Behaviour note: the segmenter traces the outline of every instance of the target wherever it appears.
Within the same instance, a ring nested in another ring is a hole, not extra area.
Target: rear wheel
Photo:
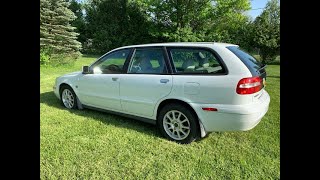
[[[187,108],[185,106],[178,104],[169,104],[165,106],[161,109],[161,110],[158,117],[158,125],[160,130],[164,137],[168,138],[167,139],[175,141],[179,143],[185,144],[190,143],[195,140],[199,132],[198,127],[197,116]]]
[[[66,108],[71,109],[76,109],[77,105],[77,102],[76,95],[70,86],[64,86],[61,88],[60,95],[61,102]]]

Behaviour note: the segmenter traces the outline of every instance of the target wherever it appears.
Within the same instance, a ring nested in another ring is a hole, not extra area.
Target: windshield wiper
[[[259,70],[263,69],[267,67],[267,64],[262,64],[262,66],[257,70]]]

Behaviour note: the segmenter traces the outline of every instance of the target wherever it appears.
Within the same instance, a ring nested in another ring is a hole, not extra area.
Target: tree
[[[149,18],[153,25],[150,30],[151,35],[163,41],[200,41],[204,40],[204,30],[206,26],[209,13],[211,10],[210,0],[196,0],[198,1],[190,0],[185,1],[183,0],[168,0],[164,1],[160,0],[138,0],[140,6],[144,7],[145,11],[149,16]]]
[[[80,3],[75,0],[71,0],[70,3],[69,9],[75,14],[76,18],[71,23],[72,26],[75,27],[76,27],[75,32],[77,32],[79,34],[77,39],[80,43],[81,42],[83,48],[84,43],[86,40],[87,33],[86,30],[86,25],[83,13],[84,7],[83,8],[84,4],[82,3]]]
[[[248,0],[165,0],[167,1],[159,0],[138,0],[139,3],[144,7],[151,18],[151,20],[154,24],[154,28],[150,30],[152,35],[159,37],[168,41],[213,41],[236,42],[240,42],[238,35],[242,27],[248,21],[248,17],[243,13],[250,8],[250,4]]]
[[[207,40],[214,41],[219,41],[232,43],[241,45],[243,41],[242,38],[245,32],[245,29],[249,19],[245,12],[250,9],[250,2],[247,0],[214,0],[212,4],[213,4],[213,10],[210,17],[211,17],[210,22],[208,36]]]
[[[41,49],[49,49],[51,54],[78,54],[81,47],[81,43],[76,40],[78,33],[74,32],[75,28],[70,25],[70,22],[76,18],[73,12],[68,8],[69,4],[66,0],[40,0],[40,45]]]
[[[88,33],[88,41],[91,41],[91,53],[98,53],[100,54],[112,49],[118,47],[125,45],[145,43],[150,41],[150,36],[148,32],[149,28],[149,24],[147,20],[146,15],[141,11],[139,7],[135,1],[121,0],[92,0],[86,8],[86,20],[88,23],[87,27]]]
[[[253,43],[256,47],[260,49],[260,55],[263,63],[267,63],[274,60],[277,55],[279,54],[280,48],[280,4],[278,0],[270,0],[267,4],[265,9],[260,16],[258,16],[255,20],[253,24],[254,25],[253,38]]]

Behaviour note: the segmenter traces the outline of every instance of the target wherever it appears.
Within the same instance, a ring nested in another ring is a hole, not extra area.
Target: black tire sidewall
[[[67,108],[64,104],[62,98],[62,94],[65,89],[67,89],[71,91],[72,95],[73,95],[75,100],[74,101],[73,107],[70,109],[76,109],[77,107],[77,97],[75,93],[71,87],[69,86],[63,86],[61,87],[60,96],[61,104],[66,108]]]
[[[197,119],[197,116],[188,108],[182,105],[178,104],[169,104],[165,106],[160,110],[157,120],[157,124],[162,135],[166,138],[173,141],[183,144],[187,144],[192,142],[197,138],[199,131]],[[182,112],[188,119],[190,123],[190,132],[186,139],[180,140],[176,140],[172,138],[168,135],[164,129],[163,124],[163,119],[166,113],[172,110],[176,110]]]

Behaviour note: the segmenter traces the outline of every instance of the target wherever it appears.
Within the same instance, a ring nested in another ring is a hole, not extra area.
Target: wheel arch
[[[177,103],[182,105],[188,108],[189,109],[198,117],[198,115],[195,111],[191,105],[184,101],[179,99],[169,98],[171,99],[166,99],[162,101],[159,104],[157,108],[156,115],[157,118],[158,116],[160,111],[165,105],[173,103]]]
[[[160,112],[162,108],[168,104],[175,103],[181,104],[182,105],[189,109],[197,118],[198,119],[197,124],[198,128],[200,131],[200,136],[203,137],[207,134],[207,133],[204,128],[202,123],[197,113],[192,106],[188,103],[182,100],[178,99],[170,98],[171,99],[166,99],[162,101],[161,102],[158,106],[157,109],[156,113],[157,124],[158,122],[158,117]]]
[[[166,99],[160,102],[157,108],[156,114],[157,124],[158,122],[158,116],[161,109],[166,105],[172,103],[177,103],[182,105],[189,109],[190,111],[196,115],[198,120],[198,125],[197,123],[199,130],[200,128],[200,133],[201,137],[202,137],[206,136],[207,132],[206,132],[204,127],[197,113],[191,105],[185,101],[179,99],[169,98],[171,99]]]
[[[59,96],[61,96],[61,91],[62,87],[67,86],[71,88],[72,89],[76,96],[78,109],[83,109],[83,106],[81,102],[78,97],[77,91],[74,91],[76,90],[72,87],[73,86],[65,82],[62,82],[59,86]]]
[[[68,86],[73,89],[72,86],[71,86],[68,84],[64,82],[60,84],[59,87],[59,94],[61,94],[61,90],[63,86]]]

